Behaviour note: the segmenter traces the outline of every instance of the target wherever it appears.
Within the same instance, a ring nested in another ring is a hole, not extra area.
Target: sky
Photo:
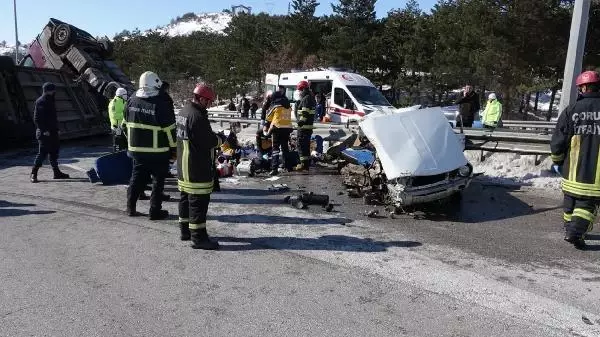
[[[256,13],[261,11],[273,14],[286,14],[288,9],[288,0],[239,0],[233,1],[225,0],[219,1],[207,0],[61,0],[16,0],[19,37],[20,43],[28,43],[36,37],[51,17],[67,22],[84,30],[95,36],[106,36],[111,37],[125,29],[130,30],[137,28],[144,30],[166,25],[174,18],[188,12],[202,13],[207,12],[220,12],[226,8],[230,9],[232,5],[243,5],[252,7],[252,11]],[[0,0],[0,41],[4,40],[10,45],[15,45],[13,10],[13,0]],[[378,17],[384,16],[391,9],[404,7],[407,0],[377,0],[376,8]],[[330,3],[338,1],[320,0],[321,5],[317,9],[317,15],[330,14],[331,10]],[[428,11],[438,0],[419,0],[422,9]]]

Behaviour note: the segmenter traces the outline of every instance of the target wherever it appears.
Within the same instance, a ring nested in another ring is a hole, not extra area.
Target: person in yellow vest
[[[127,149],[127,140],[124,134],[122,126],[125,106],[127,102],[127,91],[123,88],[118,88],[116,91],[115,96],[110,102],[108,108],[109,117],[112,131],[113,135],[113,152],[118,152]]]
[[[280,162],[289,170],[292,168],[285,166],[288,157],[289,149],[289,143],[290,135],[293,130],[291,115],[291,105],[288,99],[285,95],[285,88],[280,86],[278,91],[272,95],[272,99],[268,107],[269,110],[266,115],[266,121],[269,124],[263,128],[264,135],[272,135],[272,154],[271,169],[270,176],[278,175]]]
[[[502,104],[498,101],[495,93],[489,94],[487,104],[484,111],[482,115],[482,123],[484,128],[490,129],[494,129],[497,127],[502,115]]]

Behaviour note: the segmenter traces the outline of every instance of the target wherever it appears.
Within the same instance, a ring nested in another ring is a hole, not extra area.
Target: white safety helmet
[[[488,97],[488,100],[496,100],[497,98],[495,93],[490,93]]]
[[[149,71],[145,71],[140,77],[139,84],[139,88],[142,89],[142,88],[147,89],[158,89],[162,86],[162,82],[161,80],[156,73]]]
[[[126,89],[122,88],[118,88],[115,93],[115,95],[116,97],[127,98],[127,93]]]

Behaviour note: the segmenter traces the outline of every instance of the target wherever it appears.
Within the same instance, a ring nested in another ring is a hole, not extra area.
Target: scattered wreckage
[[[359,133],[331,147],[327,152],[328,158],[334,158],[341,169],[344,184],[348,189],[350,197],[363,197],[366,204],[392,205],[394,213],[402,213],[406,208],[419,204],[444,201],[454,203],[460,202],[462,191],[466,189],[474,177],[473,167],[467,160],[463,153],[464,147],[463,138],[454,133],[440,108],[419,109],[421,110],[405,109],[393,113],[375,112],[364,118],[359,124]]]

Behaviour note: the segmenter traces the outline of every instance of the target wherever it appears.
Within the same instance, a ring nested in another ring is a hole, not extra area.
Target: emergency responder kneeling
[[[266,112],[266,122],[263,128],[263,134],[272,136],[272,158],[270,175],[274,176],[279,173],[279,166],[281,162],[286,169],[291,170],[285,163],[289,157],[289,143],[290,135],[293,129],[291,118],[291,106],[289,101],[285,95],[285,87],[280,86],[278,91],[267,97],[267,101],[263,107]]]
[[[192,248],[210,250],[218,249],[219,245],[217,241],[211,241],[207,233],[206,225],[208,208],[213,187],[215,174],[215,149],[223,144],[226,139],[225,134],[215,134],[210,125],[207,109],[215,99],[215,93],[211,87],[205,84],[199,84],[194,88],[192,101],[187,103],[177,116],[177,159],[178,185],[181,195],[179,206],[179,220],[181,232],[181,240],[192,240]]]
[[[175,122],[174,107],[160,92],[162,82],[156,73],[148,71],[140,75],[139,90],[128,101],[124,110],[124,117],[127,129],[128,149],[128,154],[134,161],[131,179],[127,193],[127,212],[129,216],[137,216],[136,205],[138,199],[144,190],[146,184],[151,176],[153,182],[149,214],[150,220],[159,220],[168,218],[168,212],[162,209],[162,199],[165,181],[169,168],[169,161],[176,148],[175,133]]]
[[[551,157],[554,164],[554,170],[562,175],[562,188],[564,195],[564,227],[566,232],[565,241],[572,243],[575,247],[581,249],[585,247],[585,233],[592,229],[600,201],[600,75],[594,71],[586,71],[579,75],[576,81],[580,94],[576,102],[565,109],[559,117],[551,142]]]
[[[315,99],[310,91],[310,84],[306,81],[302,81],[297,84],[297,90],[301,92],[300,100],[295,105],[295,114],[298,118],[298,125],[297,146],[300,156],[300,163],[295,168],[296,171],[309,171],[311,157],[310,145],[311,137],[313,132],[315,115],[316,103]]]

